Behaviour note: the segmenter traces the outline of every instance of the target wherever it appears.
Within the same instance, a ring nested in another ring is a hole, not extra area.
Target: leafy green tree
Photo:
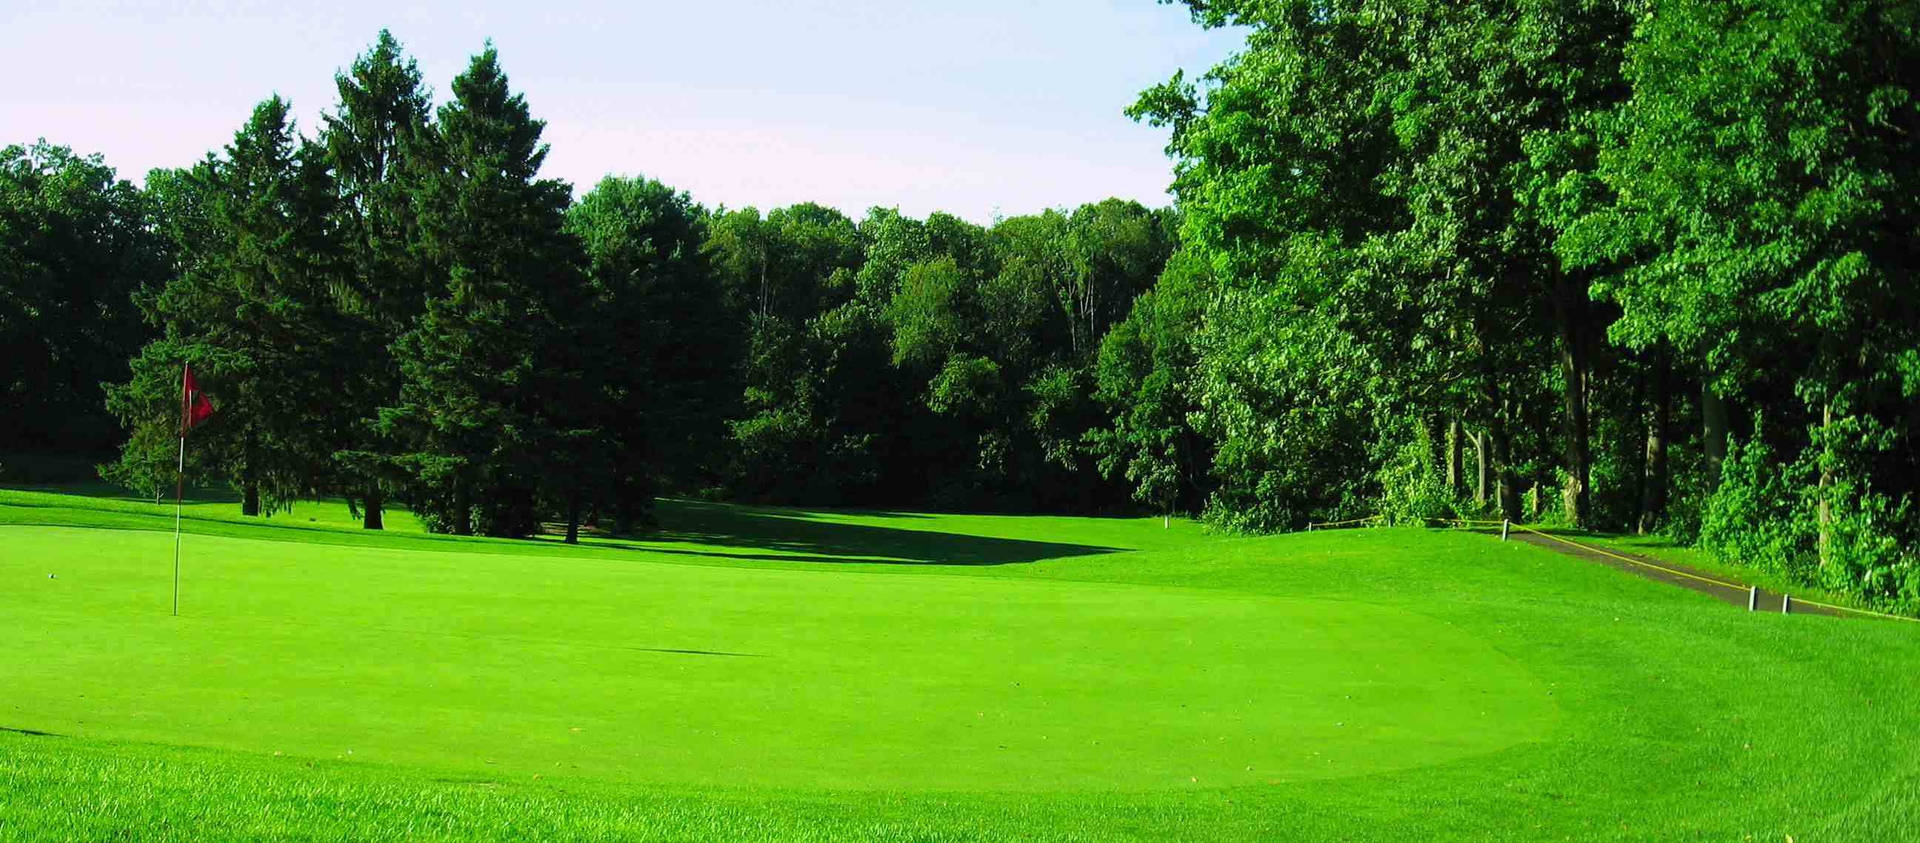
[[[1211,297],[1212,287],[1205,262],[1193,252],[1180,252],[1170,260],[1155,288],[1137,297],[1127,317],[1104,336],[1096,370],[1096,397],[1113,419],[1111,426],[1089,430],[1086,438],[1106,476],[1123,476],[1132,486],[1133,498],[1168,513],[1184,508],[1193,510],[1204,504],[1209,487],[1206,479],[1211,463],[1211,445],[1191,427],[1190,416],[1199,410],[1192,393],[1197,363],[1193,340]]]
[[[859,421],[866,410],[859,401],[835,400],[840,385],[874,371],[873,365],[848,359],[848,351],[860,351],[862,361],[884,352],[873,333],[870,313],[846,307],[856,294],[855,273],[861,265],[865,247],[855,223],[837,211],[810,203],[760,214],[752,209],[714,214],[707,248],[733,320],[747,336],[741,362],[742,416],[729,424],[738,462],[730,471],[736,492],[755,499],[813,503],[841,503],[875,478],[874,433]]]
[[[167,268],[167,243],[154,232],[152,199],[116,174],[98,155],[83,156],[42,141],[29,146],[9,146],[0,151],[0,438],[8,449],[96,452],[113,444],[118,432],[104,405],[101,383],[125,378],[127,359],[147,336],[132,295],[163,282]]]
[[[649,521],[654,490],[698,491],[713,486],[719,479],[710,460],[723,451],[724,422],[738,398],[736,375],[740,350],[733,324],[723,308],[720,283],[702,247],[706,239],[705,216],[686,194],[649,179],[606,177],[568,211],[568,230],[581,241],[587,254],[593,313],[612,330],[606,341],[615,354],[604,369],[604,428],[610,438],[613,466],[608,505],[619,529],[631,529]]]
[[[1633,93],[1613,118],[1597,176],[1612,200],[1563,236],[1560,248],[1578,262],[1618,269],[1599,289],[1624,312],[1612,335],[1633,348],[1671,350],[1706,381],[1702,404],[1709,458],[1716,468],[1728,430],[1723,396],[1750,401],[1760,409],[1777,442],[1747,445],[1738,472],[1750,476],[1756,459],[1799,451],[1817,465],[1815,490],[1801,516],[1818,523],[1810,549],[1834,583],[1856,589],[1894,562],[1854,565],[1833,551],[1838,509],[1867,512],[1913,491],[1916,464],[1897,443],[1910,437],[1912,401],[1920,392],[1920,319],[1914,285],[1920,168],[1910,150],[1920,117],[1911,65],[1920,13],[1908,3],[1743,0],[1720,4],[1664,3],[1641,14],[1626,72]],[[1763,523],[1781,517],[1779,507],[1750,507],[1752,530],[1782,532]],[[1895,523],[1881,529],[1912,533],[1913,525]]]
[[[1152,286],[1172,249],[1172,238],[1160,215],[1135,202],[1110,199],[1077,208],[1067,220],[1067,254],[1071,272],[1062,278],[1058,292],[1062,308],[1069,318],[1071,351],[1080,362],[1089,361],[1097,356],[1100,339],[1110,326],[1124,317],[1135,296]]]
[[[1132,113],[1172,127],[1186,237],[1212,257],[1225,288],[1268,297],[1286,318],[1323,320],[1372,358],[1382,379],[1371,385],[1382,437],[1417,436],[1431,445],[1444,441],[1444,418],[1484,432],[1498,470],[1501,510],[1518,519],[1520,468],[1536,461],[1521,448],[1523,415],[1537,403],[1557,344],[1565,419],[1561,458],[1574,521],[1588,519],[1588,398],[1600,316],[1585,306],[1584,279],[1565,273],[1551,249],[1559,216],[1546,195],[1566,160],[1543,155],[1618,98],[1618,50],[1629,29],[1621,12],[1609,3],[1389,3],[1230,2],[1189,3],[1203,24],[1251,26],[1248,51],[1209,74],[1205,96],[1181,77],[1146,92]],[[1298,336],[1315,342],[1326,338],[1318,327]]]

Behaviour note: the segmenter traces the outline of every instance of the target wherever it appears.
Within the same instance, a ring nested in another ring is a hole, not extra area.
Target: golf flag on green
[[[199,389],[191,368],[191,363],[184,364],[182,387],[182,420],[181,433],[183,437],[195,426],[206,420],[214,411],[213,405],[203,392]]]
[[[186,436],[189,431],[212,415],[214,408],[207,396],[199,388],[192,371],[190,362],[183,365],[180,436],[176,480],[176,519],[172,614],[177,616],[179,601],[180,540],[184,474],[184,459]]]

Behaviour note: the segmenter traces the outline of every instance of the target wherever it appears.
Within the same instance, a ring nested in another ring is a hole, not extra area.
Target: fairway
[[[1283,816],[1307,839],[1337,832],[1355,839],[1643,839],[1840,829],[1799,839],[1878,839],[1915,818],[1914,677],[1867,668],[1920,653],[1908,625],[1742,614],[1702,597],[1487,535],[1390,529],[1236,540],[1154,520],[843,513],[662,502],[663,531],[644,540],[594,539],[582,546],[355,531],[324,506],[252,523],[212,504],[196,508],[183,541],[182,615],[169,617],[171,512],[147,503],[0,491],[0,635],[0,829],[90,837],[133,823],[192,838],[212,815],[224,836],[405,837],[416,822],[442,837],[605,836],[653,839],[998,839],[1016,830],[1044,839],[1100,828],[1099,838],[1252,838]],[[1746,792],[1741,801],[1700,798],[1700,783]]]
[[[1002,789],[1148,788],[1336,776],[1436,763],[1544,737],[1553,714],[1542,684],[1481,641],[1406,611],[1351,603],[1250,596],[1167,587],[818,571],[747,570],[664,562],[648,555],[531,560],[507,555],[383,550],[195,537],[185,615],[166,617],[169,535],[25,527],[10,531],[6,578],[19,590],[6,725],[74,736],[148,741],[506,774],[564,773],[649,783],[849,788]],[[27,560],[59,560],[52,580]]]

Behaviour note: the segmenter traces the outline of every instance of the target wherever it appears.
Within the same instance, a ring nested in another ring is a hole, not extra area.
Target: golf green
[[[654,561],[646,554],[565,558],[347,547],[189,535],[181,617],[168,617],[171,536],[153,532],[15,526],[0,571],[12,600],[4,715],[7,726],[88,738],[134,740],[496,774],[549,773],[652,783],[878,789],[1144,789],[1342,776],[1438,763],[1543,738],[1556,716],[1543,684],[1479,639],[1409,611],[1354,602],[1257,596],[1177,587],[813,570],[774,570]]]

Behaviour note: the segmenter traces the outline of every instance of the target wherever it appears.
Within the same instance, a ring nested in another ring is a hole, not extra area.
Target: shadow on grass
[[[789,562],[977,566],[1029,563],[1037,560],[1118,552],[1121,548],[1054,542],[989,537],[827,521],[807,511],[683,501],[659,501],[659,517],[664,529],[644,537],[649,541],[681,543],[768,552],[764,553],[711,552],[657,547],[635,548],[660,553]],[[907,518],[927,518],[914,513],[859,513],[865,515]]]
[[[664,529],[639,536],[618,536],[575,547],[548,536],[511,540],[405,532],[377,532],[280,520],[188,513],[182,520],[189,533],[242,538],[405,549],[547,554],[592,549],[633,551],[721,560],[824,564],[989,566],[1032,562],[1037,560],[1118,552],[1125,549],[1071,543],[1001,538],[840,522],[832,516],[850,514],[662,499],[658,512]],[[0,495],[0,524],[60,526],[167,531],[173,528],[173,513],[119,496],[74,494],[70,487],[65,493]],[[858,513],[904,519],[931,519],[924,514],[897,513]]]

